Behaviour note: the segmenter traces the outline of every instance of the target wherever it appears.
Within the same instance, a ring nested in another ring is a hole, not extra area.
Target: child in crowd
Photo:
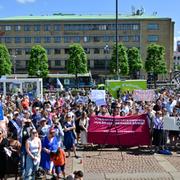
[[[52,152],[50,153],[50,157],[51,161],[53,161],[55,169],[55,173],[57,174],[57,179],[60,178],[61,171],[63,176],[65,179],[65,167],[66,159],[65,152],[59,147],[57,151],[58,152]]]

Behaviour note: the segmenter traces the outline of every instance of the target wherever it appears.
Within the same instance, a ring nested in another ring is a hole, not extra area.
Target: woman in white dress
[[[81,130],[80,135],[81,144],[85,146],[88,145],[87,140],[87,130],[89,123],[89,119],[86,112],[84,110],[80,119],[79,125]]]

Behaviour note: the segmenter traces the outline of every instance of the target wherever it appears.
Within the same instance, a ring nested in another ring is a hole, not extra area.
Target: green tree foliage
[[[128,59],[129,69],[129,74],[130,74],[132,78],[137,78],[137,72],[139,72],[143,67],[143,65],[140,53],[138,48],[134,47],[133,47],[127,50]]]
[[[0,76],[3,75],[11,74],[12,68],[12,63],[10,59],[10,55],[8,51],[8,50],[5,45],[1,44],[0,45]]]
[[[167,73],[167,69],[165,59],[165,48],[163,46],[156,44],[150,44],[147,49],[147,55],[145,63],[145,69],[147,73],[152,73],[154,76],[154,83],[156,89],[156,85],[157,77],[156,79],[155,77],[159,76],[157,75],[159,74],[163,74]]]
[[[110,71],[114,74],[116,74],[117,73],[117,69],[118,70],[118,74],[127,75],[129,72],[128,59],[126,49],[126,47],[121,44],[118,44],[118,62],[117,64],[116,55],[116,47],[114,44],[113,49],[112,57],[110,63]]]
[[[75,74],[77,77],[77,74],[87,73],[87,56],[83,48],[80,44],[72,44],[71,46],[70,44],[69,51],[69,57],[67,63],[67,69],[68,73]]]
[[[28,74],[31,76],[35,76],[44,78],[45,76],[46,78],[49,72],[48,67],[48,59],[46,51],[41,45],[36,45],[32,47],[30,55],[30,59],[28,65]]]

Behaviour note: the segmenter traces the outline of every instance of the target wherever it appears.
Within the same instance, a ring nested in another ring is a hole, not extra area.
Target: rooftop
[[[69,14],[71,15],[65,14],[66,15],[62,14],[60,15],[41,16],[32,16],[34,15],[28,16],[18,16],[10,17],[0,18],[0,21],[35,21],[39,20],[44,21],[53,20],[57,21],[58,20],[64,21],[63,20],[97,20],[114,20],[116,18],[115,15],[79,15]],[[140,15],[119,15],[119,19],[123,20],[130,19],[134,20],[145,19],[159,19],[164,20],[171,19],[167,17],[152,16]]]

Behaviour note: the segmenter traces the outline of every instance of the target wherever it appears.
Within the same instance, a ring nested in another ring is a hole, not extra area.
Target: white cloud
[[[23,3],[21,4],[29,3],[33,3],[37,0],[15,0],[19,3]]]

